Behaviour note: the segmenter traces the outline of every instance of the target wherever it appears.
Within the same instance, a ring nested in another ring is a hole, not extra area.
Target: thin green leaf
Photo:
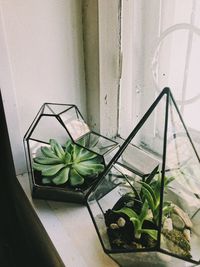
[[[57,174],[55,178],[52,179],[52,182],[57,185],[59,185],[63,184],[67,182],[69,178],[69,170],[71,170],[67,167],[64,168]]]
[[[119,210],[113,212],[118,213],[123,213],[129,217],[130,219],[133,218],[138,218],[138,214],[130,208],[126,207],[123,208]]]
[[[41,164],[47,165],[56,164],[62,163],[62,160],[58,158],[54,158],[42,157],[35,157],[34,160],[34,162]]]
[[[140,213],[139,216],[140,221],[143,223],[143,222],[146,218],[148,214],[149,206],[147,201],[146,199],[143,205]]]
[[[157,240],[158,236],[158,231],[157,230],[149,229],[141,229],[141,231],[140,229],[141,233],[145,233],[152,237],[154,240]]]
[[[152,211],[153,213],[155,209],[155,205],[154,200],[151,194],[148,189],[147,189],[144,187],[142,187],[142,191],[144,195],[148,202],[149,206]]]
[[[80,185],[84,183],[84,179],[76,170],[72,169],[70,171],[70,177],[69,181],[71,185],[71,186],[75,186]]]
[[[145,192],[148,191],[151,196],[152,200],[153,200],[153,204],[156,205],[157,201],[156,196],[151,186],[145,182],[141,182],[143,181],[139,182],[142,186],[142,190],[146,189],[145,190]]]
[[[137,190],[136,189],[131,183],[129,180],[130,179],[131,181],[132,177],[127,175],[123,174],[123,176],[131,187],[135,195],[136,202],[137,201],[141,202],[141,197]]]
[[[138,230],[141,229],[142,225],[142,223],[139,219],[138,217],[131,217],[130,220],[133,224],[135,228],[134,230],[135,232],[135,236],[137,236]]]

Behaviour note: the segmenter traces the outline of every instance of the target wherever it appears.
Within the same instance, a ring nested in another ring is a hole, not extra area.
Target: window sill
[[[105,266],[114,267],[118,266],[115,262],[110,259],[103,251],[88,212],[87,207],[77,204],[32,199],[31,194],[28,175],[24,174],[17,177],[34,211],[38,217],[46,231],[54,246],[65,266],[70,267],[78,266],[83,267],[93,267],[95,262],[95,267],[100,267]]]

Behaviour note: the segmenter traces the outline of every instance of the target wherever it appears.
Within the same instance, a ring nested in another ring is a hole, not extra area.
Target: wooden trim
[[[94,129],[100,131],[101,134],[110,137],[116,136],[118,128],[118,117],[119,95],[119,90],[121,54],[120,52],[121,44],[121,0],[111,0],[107,1],[103,0],[85,0],[83,7],[84,40],[85,62],[86,76],[88,119],[90,126]]]

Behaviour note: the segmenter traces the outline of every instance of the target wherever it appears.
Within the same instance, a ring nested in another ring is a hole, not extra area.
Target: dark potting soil
[[[152,248],[156,246],[157,242],[147,234],[142,234],[140,239],[136,239],[134,236],[134,227],[133,223],[129,220],[128,216],[123,213],[115,213],[112,209],[108,209],[104,215],[107,228],[107,233],[109,238],[110,244],[113,249],[133,249],[148,248]],[[121,216],[124,219],[126,223],[125,223],[124,227],[120,227],[116,229],[111,229],[110,226],[112,223],[115,224]],[[148,229],[156,229],[156,228],[155,224],[148,221],[144,221],[143,226],[143,228]]]

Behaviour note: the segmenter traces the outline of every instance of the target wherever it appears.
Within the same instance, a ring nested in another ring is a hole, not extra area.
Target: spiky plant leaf
[[[127,207],[125,207],[121,209],[113,212],[118,213],[123,213],[129,217],[130,218],[135,218],[133,217],[138,218],[138,214],[132,209]]]
[[[147,188],[148,187],[144,187],[143,185],[142,189],[144,197],[144,199],[147,199],[149,206],[152,211],[153,213],[155,209],[155,204],[154,199],[151,193]]]
[[[151,198],[152,205],[155,206],[157,203],[156,195],[155,195],[154,191],[151,187],[151,186],[146,183],[141,181],[142,182],[138,182],[142,185],[142,190],[146,191],[144,193],[148,195],[148,196],[146,197]]]
[[[139,216],[140,221],[143,223],[143,221],[147,218],[149,207],[148,202],[146,199],[143,205],[140,213]]]

